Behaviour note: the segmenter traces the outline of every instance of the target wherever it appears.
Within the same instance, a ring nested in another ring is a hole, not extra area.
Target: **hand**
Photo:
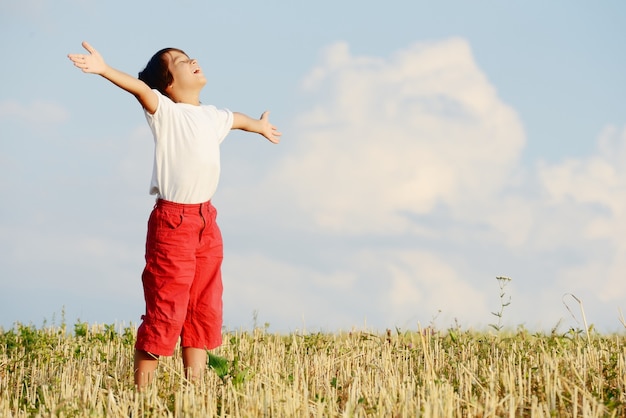
[[[82,45],[90,54],[68,54],[68,58],[73,62],[76,67],[80,69],[85,73],[102,74],[107,69],[107,65],[99,52],[88,43],[84,41]]]
[[[271,142],[275,144],[279,144],[282,133],[278,131],[276,127],[269,122],[269,111],[265,111],[262,115],[260,119],[261,125],[261,129],[259,133],[269,140]]]

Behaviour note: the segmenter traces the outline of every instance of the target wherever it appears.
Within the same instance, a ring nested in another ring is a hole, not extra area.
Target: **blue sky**
[[[463,1],[317,2],[90,1],[0,0],[1,67],[0,122],[0,324],[59,322],[63,311],[67,321],[138,323],[143,307],[140,279],[146,221],[154,200],[148,194],[152,157],[152,139],[141,110],[133,98],[98,77],[79,73],[66,58],[67,53],[80,52],[82,39],[94,45],[112,66],[135,75],[159,48],[175,45],[198,59],[209,79],[201,100],[258,117],[266,108],[284,136],[278,147],[250,134],[232,132],[222,146],[222,182],[214,199],[225,241],[224,281],[225,327],[251,327],[254,317],[278,331],[435,326],[443,329],[455,323],[481,329],[498,320],[490,313],[500,308],[497,275],[513,279],[505,289],[511,300],[503,315],[504,326],[540,329],[583,327],[578,306],[567,293],[582,300],[588,321],[603,331],[623,330],[618,311],[626,308],[626,120],[623,102],[626,95],[626,5],[615,0],[595,4],[579,1],[530,2]]]

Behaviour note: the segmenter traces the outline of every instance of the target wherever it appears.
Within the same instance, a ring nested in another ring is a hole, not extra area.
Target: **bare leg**
[[[134,380],[138,391],[140,391],[151,382],[158,365],[159,356],[140,350],[135,350],[134,361]]]
[[[183,364],[186,377],[189,381],[195,382],[202,377],[207,364],[207,353],[205,349],[202,349],[190,347],[183,347],[182,352]]]

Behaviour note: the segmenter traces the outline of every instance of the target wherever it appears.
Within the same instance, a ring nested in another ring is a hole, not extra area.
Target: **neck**
[[[169,94],[170,99],[176,103],[183,103],[193,105],[200,105],[199,93],[183,93],[175,91],[170,91]]]

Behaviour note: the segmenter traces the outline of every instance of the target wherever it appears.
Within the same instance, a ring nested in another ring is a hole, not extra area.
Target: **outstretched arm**
[[[156,111],[158,104],[158,97],[151,88],[142,81],[130,75],[115,69],[107,64],[98,51],[87,42],[83,42],[82,45],[88,52],[88,54],[69,54],[68,58],[73,62],[76,67],[80,69],[85,73],[97,74],[103,77],[119,87],[134,95],[145,109],[152,114]]]
[[[260,119],[254,119],[244,114],[236,112],[233,113],[233,124],[232,129],[238,129],[250,132],[261,134],[271,142],[276,144],[280,142],[280,137],[282,134],[269,121],[269,111],[265,111],[262,115]]]

